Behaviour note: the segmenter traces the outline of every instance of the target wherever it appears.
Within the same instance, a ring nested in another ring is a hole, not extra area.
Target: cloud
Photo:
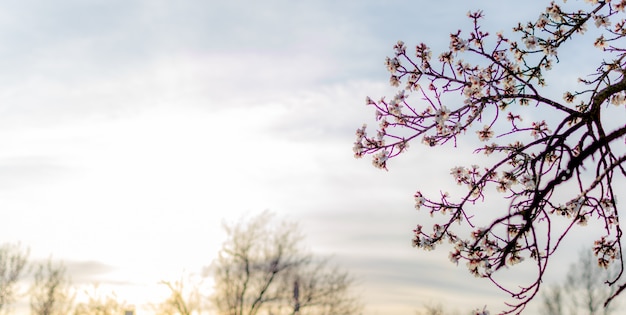
[[[70,281],[70,286],[80,287],[86,285],[91,285],[99,283],[108,284],[121,284],[114,281],[110,283],[105,276],[115,270],[116,268],[105,263],[93,260],[70,260],[49,256],[49,258],[33,258],[28,262],[33,266],[46,265],[50,258],[54,267],[63,266],[65,269],[65,274]],[[30,273],[21,281],[23,286],[28,286],[33,280],[34,273]]]
[[[0,159],[0,190],[11,190],[23,185],[31,185],[44,182],[51,180],[68,172],[68,168],[55,160],[45,156],[22,156]]]
[[[67,274],[71,277],[73,284],[80,285],[98,283],[109,283],[106,278],[106,275],[116,269],[112,266],[98,261],[70,261],[72,260],[63,262],[67,269]]]

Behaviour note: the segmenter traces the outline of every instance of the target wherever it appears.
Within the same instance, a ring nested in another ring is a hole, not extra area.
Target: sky
[[[54,258],[64,262],[75,284],[84,286],[97,282],[137,307],[137,315],[149,313],[143,309],[168,293],[158,282],[200,272],[215,258],[225,237],[221,224],[270,209],[282,218],[298,221],[313,253],[330,256],[357,279],[357,289],[365,302],[364,314],[411,314],[426,304],[442,303],[462,312],[485,306],[501,309],[507,298],[487,281],[473,278],[464,267],[448,263],[447,251],[422,252],[411,248],[412,231],[421,216],[413,208],[413,195],[419,186],[435,188],[453,185],[448,170],[459,163],[459,155],[447,148],[426,151],[419,148],[394,161],[388,173],[374,168],[368,159],[355,160],[352,151],[355,130],[365,122],[373,123],[373,110],[365,106],[365,97],[393,96],[383,61],[399,38],[411,46],[421,42],[429,43],[435,52],[447,49],[449,33],[468,26],[467,10],[484,9],[486,29],[509,31],[514,21],[535,19],[548,3],[528,0],[523,7],[516,1],[392,1],[184,0],[0,1],[0,172],[0,242],[18,242],[30,248],[32,261]],[[575,235],[546,278],[558,282],[583,241],[584,235]],[[556,67],[557,87],[574,84],[577,76],[569,66]],[[522,272],[511,275],[511,282],[528,276]],[[595,55],[584,50],[575,55],[582,59]],[[471,152],[471,148],[461,145],[454,152]],[[463,163],[481,158],[468,154]],[[581,59],[563,60],[565,66]]]

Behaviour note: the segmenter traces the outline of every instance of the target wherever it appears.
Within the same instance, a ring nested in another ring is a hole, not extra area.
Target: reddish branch
[[[621,236],[613,181],[616,168],[626,177],[623,141],[626,135],[626,124],[606,132],[602,113],[613,106],[626,107],[626,48],[614,46],[626,35],[624,13],[625,1],[617,2],[599,1],[586,11],[567,12],[553,2],[536,22],[520,23],[513,30],[520,35],[517,42],[498,33],[495,38],[480,28],[482,12],[470,13],[473,26],[467,37],[460,31],[450,34],[450,49],[438,56],[440,67],[435,65],[430,48],[424,44],[417,45],[413,56],[408,53],[403,41],[394,46],[395,56],[387,58],[386,65],[391,74],[390,83],[394,86],[406,85],[392,100],[366,101],[377,109],[376,118],[380,124],[375,136],[368,136],[366,127],[358,129],[354,150],[357,158],[371,153],[375,167],[386,169],[388,160],[406,151],[409,143],[419,138],[429,146],[441,145],[470,134],[477,134],[481,141],[511,141],[507,144],[489,144],[476,149],[477,153],[501,155],[498,162],[483,168],[477,166],[452,168],[451,173],[458,185],[465,185],[469,191],[456,202],[446,193],[435,199],[424,196],[419,191],[415,194],[416,208],[428,208],[431,215],[440,214],[445,217],[428,232],[419,224],[415,230],[413,245],[430,251],[446,239],[456,245],[449,258],[454,262],[466,261],[469,271],[476,276],[489,278],[493,283],[517,300],[505,313],[520,313],[537,292],[550,257],[575,224],[586,225],[594,215],[604,224],[606,235],[596,242],[594,249],[600,265],[605,267],[615,260],[622,261]],[[610,62],[603,61],[596,72],[580,82],[588,88],[581,92],[564,91],[564,103],[543,95],[540,88],[546,84],[543,74],[551,69],[563,44],[581,36],[591,22],[605,33],[595,41],[595,46],[603,50]],[[472,221],[472,208],[488,198],[485,188],[493,186],[511,201],[505,215],[495,217],[486,228],[477,229]],[[536,261],[537,277],[533,283],[513,289],[504,288],[493,276],[500,268],[522,262],[526,258]],[[541,117],[550,117],[549,121],[522,122],[521,111],[542,110]],[[457,221],[474,230],[466,239],[457,235],[453,226]],[[559,216],[570,220],[560,232],[553,227],[553,218]],[[417,92],[422,102],[409,101],[406,93]],[[470,54],[477,64],[470,64],[459,58]],[[613,286],[621,277],[623,270],[609,284]],[[569,194],[555,190],[566,185]],[[502,128],[505,117],[509,125],[508,130]],[[457,106],[459,93],[465,101]],[[620,286],[616,295],[626,288],[626,284]],[[478,123],[485,123],[482,129],[474,127]],[[449,100],[446,95],[455,95]]]

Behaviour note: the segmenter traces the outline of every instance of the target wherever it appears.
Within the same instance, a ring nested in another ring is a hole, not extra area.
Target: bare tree
[[[70,282],[69,278],[66,274],[66,267],[61,263],[53,264],[52,259],[48,259],[47,262],[38,264],[34,276],[34,281],[30,289],[30,299],[31,313],[34,315],[65,315],[69,313],[72,307],[74,297],[71,293]]]
[[[557,285],[555,285],[550,287],[544,288],[542,295],[542,303],[540,307],[540,314],[545,315],[564,315],[563,296],[564,295],[562,287]]]
[[[155,307],[154,306],[156,314],[161,315],[183,315],[200,314],[203,309],[202,300],[203,298],[197,285],[192,285],[190,289],[185,287],[185,284],[182,278],[178,281],[173,282],[167,281],[161,281],[160,284],[167,286],[170,291],[170,296],[164,301]]]
[[[3,244],[0,248],[0,314],[10,312],[9,306],[15,301],[16,297],[17,283],[24,274],[27,263],[27,258],[29,254],[28,249],[24,249],[18,244]]]
[[[565,282],[563,286],[553,286],[542,293],[542,303],[541,312],[545,315],[565,315],[566,311],[571,315],[579,314],[598,315],[609,315],[615,312],[616,308],[616,304],[604,305],[605,301],[614,294],[615,288],[607,285],[609,279],[614,278],[619,271],[618,265],[613,265],[608,269],[604,269],[598,266],[591,252],[589,249],[581,251],[578,261],[570,266]]]
[[[615,180],[626,177],[625,161],[626,49],[624,38],[626,34],[626,1],[589,0],[584,3],[572,1],[562,4],[552,2],[532,21],[512,24],[513,32],[488,32],[481,27],[483,11],[469,12],[470,23],[465,31],[451,32],[449,50],[433,55],[432,48],[421,42],[411,52],[401,40],[394,47],[394,55],[385,59],[392,87],[403,86],[393,98],[376,101],[368,97],[365,103],[375,108],[378,127],[374,135],[368,135],[367,126],[357,129],[353,150],[356,157],[372,154],[374,166],[387,170],[391,159],[407,151],[410,143],[421,142],[428,147],[456,144],[470,134],[476,138],[462,140],[475,148],[474,152],[489,155],[484,165],[451,165],[450,175],[461,188],[458,193],[423,193],[419,189],[414,195],[416,209],[426,209],[433,218],[432,228],[424,228],[421,221],[414,230],[413,246],[430,251],[445,240],[455,244],[449,256],[453,263],[465,261],[470,273],[488,279],[515,299],[506,313],[519,313],[536,296],[549,260],[573,226],[594,223],[604,230],[603,236],[596,240],[593,250],[600,265],[607,266],[617,259],[622,261],[621,236],[616,198],[621,189],[614,186]],[[595,72],[571,78],[578,90],[557,91],[548,86],[547,72],[556,67],[560,56],[577,53],[584,43],[583,36],[593,36],[587,49],[595,49],[604,59],[598,62]],[[497,272],[524,261],[536,268],[536,276],[530,284],[509,285],[496,276]],[[508,202],[498,211],[488,211],[479,207],[497,191]],[[626,288],[626,283],[617,284],[624,273],[620,272],[609,284],[618,286],[615,296]],[[590,24],[594,31],[585,32]],[[567,45],[576,49],[562,49]]]
[[[438,305],[428,305],[424,306],[424,310],[416,312],[416,315],[444,315],[446,314],[442,306],[440,304]]]
[[[434,304],[424,305],[424,310],[416,312],[416,315],[445,315],[450,313],[446,312],[441,304],[433,305]]]
[[[328,267],[327,262],[314,260],[310,253],[303,250],[302,237],[296,224],[284,221],[276,223],[272,214],[267,211],[247,221],[225,227],[228,237],[211,269],[215,282],[215,292],[211,299],[221,315],[257,315],[263,310],[269,314],[298,314],[343,315],[354,314],[360,309],[360,304],[350,293],[352,281],[348,274],[337,269]]]
[[[619,271],[619,266],[615,265],[611,265],[608,269],[601,268],[597,263],[593,256],[591,250],[581,252],[578,262],[571,266],[566,281],[564,288],[570,298],[569,302],[572,306],[577,308],[581,313],[592,315],[599,314],[608,315],[615,312],[617,304],[613,303],[606,306],[604,302],[614,294],[616,288],[607,285],[607,282],[614,278]]]
[[[124,314],[124,312],[132,309],[125,301],[121,301],[114,292],[102,295],[99,291],[99,287],[96,283],[90,292],[86,290],[85,292],[87,296],[87,301],[79,303],[76,306],[73,313],[75,315],[115,315]]]
[[[445,308],[440,304],[425,304],[422,311],[417,311],[415,315],[457,315],[460,313],[457,311],[451,311]],[[483,314],[488,315],[490,314],[484,309],[476,309],[469,312],[465,314],[472,315],[479,315]]]
[[[319,260],[313,258],[306,260],[299,268],[294,268],[288,276],[284,277],[286,288],[293,287],[292,291],[293,302],[289,310],[288,314],[314,314],[321,315],[344,314],[356,314],[360,308],[360,304],[356,297],[348,294],[353,282],[348,272],[342,270],[335,266],[331,266],[328,259]]]

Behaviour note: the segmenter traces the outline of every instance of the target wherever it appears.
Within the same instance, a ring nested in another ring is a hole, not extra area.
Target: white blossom
[[[435,114],[435,120],[438,125],[443,126],[444,124],[448,119],[450,114],[450,110],[446,107],[445,106],[441,106],[441,108],[439,108]]]
[[[450,172],[450,173],[455,179],[458,185],[469,182],[469,172],[466,168],[461,166],[456,166],[458,167],[453,167]]]
[[[524,43],[528,49],[535,49],[538,43],[538,41],[536,37],[534,36],[526,36],[528,37],[524,38]]]
[[[414,196],[415,200],[415,207],[418,211],[423,205],[425,201],[425,199],[422,195],[421,192],[418,191]]]
[[[608,18],[607,16],[601,15],[595,15],[593,16],[594,22],[596,27],[600,28],[601,27],[607,27],[611,25],[611,23]]]
[[[395,46],[394,44],[394,49],[396,52],[396,56],[400,55],[405,54],[406,50],[406,47],[403,41],[399,40]]]
[[[383,150],[376,153],[373,157],[372,163],[375,167],[379,168],[384,169],[386,168],[386,161],[388,160],[388,156],[389,152],[387,150]]]
[[[619,106],[626,103],[626,97],[624,93],[625,92],[620,92],[613,95],[612,95],[610,103],[616,106]]]
[[[478,134],[480,142],[481,141],[487,141],[493,137],[494,133],[488,125],[485,125],[482,130],[477,131],[476,133]]]

